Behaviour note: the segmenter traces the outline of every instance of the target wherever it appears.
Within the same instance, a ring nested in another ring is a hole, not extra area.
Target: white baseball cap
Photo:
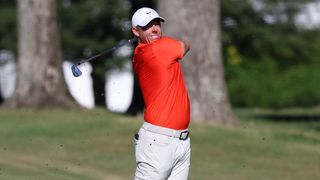
[[[144,7],[139,9],[133,14],[132,19],[132,27],[136,28],[138,26],[144,27],[145,26],[153,20],[158,18],[160,21],[164,22],[165,20],[164,18],[160,17],[158,13],[153,9],[146,7]]]

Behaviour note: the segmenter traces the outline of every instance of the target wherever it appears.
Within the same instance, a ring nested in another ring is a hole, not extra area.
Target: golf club
[[[99,53],[88,58],[82,60],[77,63],[72,65],[71,68],[73,75],[73,76],[78,77],[82,75],[82,74],[81,70],[76,66],[78,66],[86,62],[90,62],[91,61],[99,58],[104,56],[113,51],[116,50],[121,47],[127,44],[127,43],[131,43],[131,44],[135,42],[136,40],[136,38],[132,38],[134,39],[125,40],[121,41],[116,45],[110,48],[106,49]]]

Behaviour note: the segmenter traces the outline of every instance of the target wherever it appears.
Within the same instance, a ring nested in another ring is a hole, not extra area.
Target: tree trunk
[[[12,98],[5,102],[3,106],[12,108],[25,107],[32,107],[36,108],[46,106],[70,107],[76,105],[68,90],[63,76],[62,67],[62,59],[60,47],[60,40],[56,18],[56,0],[17,0],[18,10],[18,49],[17,80],[17,84],[15,92]]]
[[[189,0],[177,0],[173,1],[167,0],[162,0],[158,2],[159,14],[167,20],[162,27],[164,35],[167,35],[181,39],[189,42],[191,46],[191,50],[182,62],[183,71],[189,94],[191,106],[191,115],[192,121],[204,121],[208,123],[234,125],[238,122],[231,109],[224,77],[224,69],[222,60],[220,22],[220,4],[219,0],[203,0],[199,1]]]

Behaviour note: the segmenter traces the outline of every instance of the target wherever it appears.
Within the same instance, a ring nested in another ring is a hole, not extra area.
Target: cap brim
[[[160,17],[156,17],[147,22],[143,24],[137,26],[143,27],[147,26],[150,22],[156,19],[158,19],[162,22],[163,22],[167,21],[163,18],[159,16]]]

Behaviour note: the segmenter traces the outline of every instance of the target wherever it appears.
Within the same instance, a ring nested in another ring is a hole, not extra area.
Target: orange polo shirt
[[[137,76],[143,96],[145,105],[144,118],[146,122],[159,126],[179,130],[185,129],[188,127],[190,119],[190,107],[188,95],[185,85],[183,75],[180,67],[179,60],[181,60],[184,52],[181,43],[177,40],[163,36],[162,38],[151,43],[147,44],[139,43],[134,52],[134,56],[132,62],[134,71]]]

